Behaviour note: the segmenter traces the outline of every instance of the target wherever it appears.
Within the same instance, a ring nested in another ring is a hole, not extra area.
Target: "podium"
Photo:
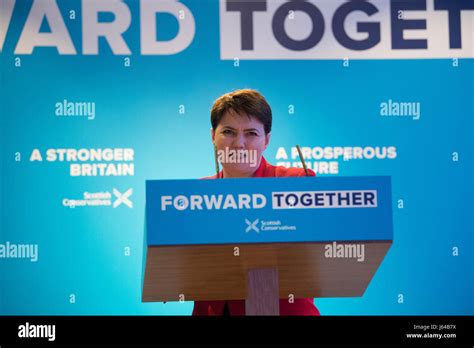
[[[390,177],[378,176],[374,177],[346,177],[250,178],[219,180],[149,180],[146,184],[146,207],[145,252],[142,302],[218,300],[246,300],[246,315],[279,315],[279,299],[338,297],[359,297],[363,295],[391,245],[393,236]]]

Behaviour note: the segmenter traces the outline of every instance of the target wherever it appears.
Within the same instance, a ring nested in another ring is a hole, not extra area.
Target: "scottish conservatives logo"
[[[245,229],[245,233],[247,233],[253,230],[258,233],[260,232],[259,228],[257,226],[259,219],[257,219],[252,222],[247,219],[245,219],[245,223],[247,224],[247,228]]]
[[[250,220],[246,218],[245,221],[246,226],[245,233],[253,232],[254,231],[259,234],[262,231],[284,231],[291,230],[295,231],[297,229],[295,225],[285,225],[279,220],[260,220],[260,218],[255,219],[254,221],[250,221]]]
[[[123,204],[129,208],[133,208],[133,203],[130,199],[130,197],[133,193],[133,188],[130,188],[123,193],[118,190],[114,188],[111,193],[107,191],[103,192],[84,192],[82,198],[78,199],[64,198],[62,201],[63,206],[70,207],[70,208],[81,207],[113,206],[113,208],[117,208]]]

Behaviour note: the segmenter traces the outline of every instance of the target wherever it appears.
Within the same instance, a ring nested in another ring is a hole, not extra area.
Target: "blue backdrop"
[[[193,13],[196,30],[191,44],[181,52],[170,55],[140,55],[139,2],[128,1],[133,23],[123,35],[132,53],[126,56],[114,54],[106,40],[99,39],[99,55],[81,54],[81,3],[77,1],[57,2],[78,54],[61,56],[55,47],[35,47],[33,54],[15,54],[14,50],[33,1],[21,1],[16,4],[1,55],[1,135],[1,243],[38,245],[38,259],[0,257],[0,314],[114,314],[189,315],[194,303],[141,303],[141,285],[145,214],[145,179],[189,179],[212,175],[214,171],[209,112],[214,100],[225,92],[240,88],[255,88],[266,97],[273,110],[273,128],[271,142],[264,155],[270,163],[277,164],[277,151],[282,148],[290,155],[291,148],[297,144],[303,147],[394,147],[397,155],[392,158],[338,159],[307,159],[311,163],[325,161],[338,163],[338,173],[316,175],[335,176],[391,175],[392,183],[394,242],[363,297],[314,299],[322,315],[397,314],[473,314],[473,148],[473,91],[474,63],[472,59],[451,59],[309,60],[220,60],[219,3],[212,1],[182,1]],[[133,175],[101,176],[73,176],[70,172],[72,162],[46,160],[47,149],[89,149],[123,148],[133,149]],[[82,199],[85,193],[109,192],[114,202],[113,188],[123,193],[131,188],[133,192],[128,198],[134,205],[67,207],[63,199]],[[95,103],[95,118],[58,116],[56,104],[65,101]],[[382,104],[390,101],[416,103],[420,106],[419,118],[382,116]],[[158,14],[157,38],[161,40],[173,39],[180,27],[172,15]],[[30,159],[35,149],[39,150],[44,161]],[[43,20],[41,31],[48,32],[48,22]],[[70,19],[70,9],[77,11],[75,19]],[[112,21],[104,12],[102,21]]]

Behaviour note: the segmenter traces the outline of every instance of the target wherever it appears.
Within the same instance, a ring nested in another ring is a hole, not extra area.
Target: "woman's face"
[[[264,126],[259,120],[254,117],[249,117],[245,114],[238,114],[234,112],[226,112],[215,130],[211,129],[212,140],[218,151],[218,158],[223,167],[224,177],[250,177],[258,169],[263,152],[266,148],[270,139],[270,133],[265,135]],[[243,157],[238,155],[238,153],[245,155]],[[237,150],[246,150],[240,152]],[[224,156],[229,153],[229,156]]]

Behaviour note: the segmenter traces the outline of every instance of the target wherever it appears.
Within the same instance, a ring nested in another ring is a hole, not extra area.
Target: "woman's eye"
[[[256,136],[259,135],[255,132],[250,132],[246,134],[248,134],[248,135],[252,136]]]
[[[227,129],[223,131],[223,134],[228,135],[234,134],[233,133],[233,131],[231,130]]]

